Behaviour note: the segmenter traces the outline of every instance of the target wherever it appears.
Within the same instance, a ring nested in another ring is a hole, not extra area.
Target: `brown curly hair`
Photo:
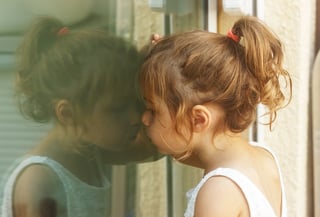
[[[217,129],[213,133],[229,130],[236,133],[244,131],[255,120],[257,105],[261,103],[268,108],[270,120],[266,123],[270,125],[275,121],[277,110],[286,105],[285,94],[283,88],[287,87],[289,91],[288,103],[291,98],[292,85],[290,75],[283,67],[283,48],[279,39],[270,31],[266,25],[256,18],[247,16],[239,19],[234,25],[231,32],[239,38],[239,42],[225,35],[198,30],[178,34],[162,38],[149,52],[142,67],[139,79],[142,95],[151,101],[154,96],[158,96],[166,103],[173,119],[176,123],[176,130],[179,134],[180,124],[186,124],[192,131],[191,114],[192,107],[198,104],[211,103],[220,107],[224,112]],[[285,86],[279,78],[284,78]]]
[[[67,30],[59,20],[51,17],[41,17],[35,21],[17,52],[18,58],[17,67],[16,94],[21,112],[27,117],[39,122],[47,122],[55,118],[54,103],[58,100],[64,99],[71,103],[80,112],[78,116],[79,120],[83,115],[87,114],[93,109],[96,102],[108,94],[115,97],[126,89],[133,91],[137,73],[141,66],[142,62],[142,56],[138,51],[135,46],[124,39],[113,35],[100,29],[95,29]],[[62,34],[58,33],[61,29],[65,30]]]

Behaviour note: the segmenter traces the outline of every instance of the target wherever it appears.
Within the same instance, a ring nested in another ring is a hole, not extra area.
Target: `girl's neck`
[[[91,185],[101,187],[102,184],[97,165],[96,152],[89,144],[83,144],[75,137],[68,136],[64,133],[61,133],[59,129],[53,128],[47,135],[29,154],[34,155],[46,156],[53,160],[57,161],[59,163],[70,172],[81,180]]]
[[[204,143],[204,144],[198,146],[195,150],[203,166],[202,168],[205,170],[205,173],[220,167],[235,167],[241,161],[238,161],[239,157],[243,156],[246,151],[248,147],[248,140],[242,137],[241,134],[232,134],[223,134],[217,135],[213,141]]]

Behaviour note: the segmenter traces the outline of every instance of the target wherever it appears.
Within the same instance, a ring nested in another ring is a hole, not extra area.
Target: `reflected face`
[[[159,152],[163,154],[179,154],[184,152],[186,147],[186,141],[181,135],[176,132],[174,122],[172,118],[168,108],[166,104],[158,98],[155,98],[154,102],[146,101],[146,110],[142,116],[142,121],[146,128],[146,131],[148,136],[156,146]]]
[[[117,151],[126,149],[129,145],[133,143],[141,126],[140,117],[142,112],[139,112],[139,103],[136,96],[120,96],[118,97],[113,97],[113,100],[106,99],[98,102],[91,114],[87,116],[86,125],[86,129],[83,138],[86,141],[96,145],[103,149]]]

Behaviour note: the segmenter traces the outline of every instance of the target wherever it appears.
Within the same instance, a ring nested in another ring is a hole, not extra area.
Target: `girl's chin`
[[[165,149],[161,148],[157,146],[156,146],[159,153],[163,154],[164,155],[172,155],[172,152],[169,151]]]

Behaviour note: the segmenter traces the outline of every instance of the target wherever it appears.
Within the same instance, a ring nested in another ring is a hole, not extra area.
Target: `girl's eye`
[[[149,113],[150,115],[154,116],[156,112],[155,109],[155,107],[153,103],[145,99],[145,112]]]
[[[154,109],[150,108],[146,108],[146,112],[148,112],[153,115],[154,115],[155,112]]]

